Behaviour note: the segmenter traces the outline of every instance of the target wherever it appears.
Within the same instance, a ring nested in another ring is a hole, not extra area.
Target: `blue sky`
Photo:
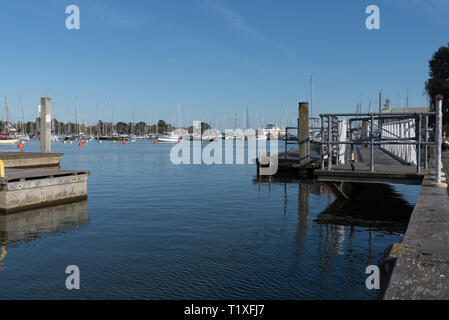
[[[153,122],[157,118],[175,122],[179,103],[184,124],[199,119],[233,127],[234,112],[238,112],[241,123],[248,107],[251,125],[262,120],[280,122],[286,113],[291,125],[296,120],[298,102],[310,100],[309,77],[314,76],[314,113],[354,111],[359,101],[367,111],[370,98],[375,105],[379,89],[396,106],[404,104],[408,88],[411,106],[425,106],[424,84],[428,75],[428,61],[435,50],[449,42],[449,0],[300,1],[230,0],[137,0],[129,1],[107,0],[70,0],[12,1],[0,0],[0,96],[7,96],[12,120],[17,119],[18,95],[22,95],[26,120],[35,118],[40,97],[48,94],[54,101],[54,113],[60,120],[74,119],[75,97],[79,97],[80,118],[93,122],[97,118],[111,120],[114,112],[114,121],[131,121],[132,117]],[[70,31],[65,28],[65,7],[72,4],[78,5],[81,12],[81,30]],[[365,8],[372,3],[381,9],[381,30],[365,29]],[[0,114],[4,120],[3,101]]]

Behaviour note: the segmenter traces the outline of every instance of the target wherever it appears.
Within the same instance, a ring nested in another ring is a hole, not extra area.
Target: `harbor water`
[[[255,164],[237,165],[174,165],[170,160],[171,144],[156,144],[138,141],[127,145],[109,142],[101,143],[91,142],[84,145],[55,143],[51,151],[65,153],[61,160],[63,169],[90,169],[88,186],[89,200],[83,202],[0,217],[0,299],[375,299],[378,292],[365,288],[366,266],[378,263],[385,249],[393,243],[400,242],[407,222],[403,217],[410,214],[419,191],[417,186],[392,186],[370,190],[368,200],[345,204],[346,212],[336,214],[356,216],[353,220],[336,219],[328,213],[336,198],[322,185],[315,183],[280,181],[258,181]],[[70,264],[80,268],[80,290],[66,290],[66,270]],[[373,212],[403,213],[398,222],[364,221],[364,216]],[[385,204],[394,207],[389,211],[376,202],[376,190],[382,190],[398,201]],[[30,141],[25,151],[39,151],[39,144]],[[324,212],[327,219],[320,219]]]

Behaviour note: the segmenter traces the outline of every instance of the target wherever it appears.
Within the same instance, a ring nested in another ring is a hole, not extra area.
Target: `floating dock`
[[[392,157],[380,148],[375,148],[373,151],[375,166],[375,172],[370,172],[370,152],[369,148],[354,148],[355,162],[353,171],[350,164],[343,164],[333,165],[331,170],[324,169],[314,170],[314,176],[321,182],[343,182],[366,183],[392,183],[420,185],[424,178],[425,174],[430,170],[422,168],[418,174],[416,166],[406,165]]]
[[[311,136],[304,136],[304,132],[308,133],[308,126],[299,126],[298,144],[299,150],[285,152],[256,159],[258,176],[267,175],[277,171],[280,175],[286,172],[293,178],[300,179],[304,176],[311,176],[326,186],[337,198],[336,206],[351,200],[351,194],[348,190],[360,188],[362,184],[409,184],[422,186],[408,224],[402,243],[392,245],[379,263],[381,278],[379,298],[390,300],[431,299],[449,299],[449,192],[448,188],[449,166],[449,153],[442,153],[441,147],[442,141],[442,97],[437,97],[437,106],[435,112],[387,114],[331,114],[321,115],[320,142],[320,158],[318,168],[316,161],[301,161],[310,154],[309,146],[303,141],[312,141]],[[430,130],[429,117],[435,116],[435,127]],[[428,137],[435,132],[433,142]],[[326,219],[333,219],[332,214],[327,214]],[[301,105],[298,116],[301,120]]]
[[[6,214],[65,203],[87,199],[87,184],[89,171],[75,170],[60,170],[60,158],[63,154],[58,153],[22,152],[0,152],[0,167],[2,162],[4,167],[4,172],[0,179],[0,214]]]
[[[5,177],[0,178],[0,213],[5,214],[42,207],[71,202],[87,199],[87,183],[89,171],[50,169],[43,168],[41,169],[5,169]]]

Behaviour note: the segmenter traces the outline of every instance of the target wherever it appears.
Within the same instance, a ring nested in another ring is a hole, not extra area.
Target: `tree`
[[[117,132],[121,134],[125,134],[129,133],[129,127],[127,123],[121,122],[117,122],[115,127]]]
[[[201,133],[203,133],[207,130],[211,129],[211,127],[208,123],[202,122],[201,123]],[[194,133],[193,132],[193,126],[189,126],[191,127],[187,127],[189,128],[187,129],[190,134]]]
[[[162,133],[169,132],[173,130],[173,126],[171,124],[167,124],[164,120],[159,120],[157,125],[158,127],[158,133]]]
[[[443,124],[447,124],[449,121],[449,43],[448,46],[442,46],[434,53],[432,58],[429,62],[429,74],[430,78],[426,83],[426,90],[429,95],[431,99],[432,106],[435,107],[436,102],[434,97],[439,94],[443,95],[444,98],[443,103]]]
[[[142,122],[138,122],[135,126],[135,129],[136,133],[141,134],[141,135],[146,134],[147,128],[148,127],[146,123],[141,121]]]

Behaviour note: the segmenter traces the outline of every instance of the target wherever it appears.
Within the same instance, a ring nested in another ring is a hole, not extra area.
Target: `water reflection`
[[[410,216],[413,210],[413,206],[404,199],[391,185],[385,184],[371,184],[354,183],[350,184],[342,184],[341,188],[349,190],[350,200],[342,198],[335,197],[334,201],[330,202],[327,208],[318,215],[315,221],[318,223],[365,227],[392,233],[404,233],[406,229]]]
[[[273,184],[277,185],[281,184],[284,188],[284,205],[283,210],[285,215],[287,211],[287,185],[298,184],[298,215],[300,218],[299,223],[302,225],[307,225],[311,195],[319,196],[320,199],[327,198],[328,204],[326,208],[316,215],[314,222],[327,225],[332,225],[336,227],[333,236],[337,242],[341,243],[345,226],[371,227],[375,229],[393,233],[404,233],[414,206],[404,199],[402,195],[398,193],[392,185],[384,184],[356,183],[344,183],[338,184],[338,188],[344,191],[345,194],[349,195],[349,200],[338,196],[335,191],[335,187],[325,183],[319,183],[313,180],[299,180],[282,177],[257,177],[253,181],[259,184],[259,193],[263,184],[268,184],[270,193],[271,193]]]
[[[258,190],[262,190],[262,185],[267,185],[270,193],[282,186],[284,199],[283,214],[287,215],[287,205],[291,205],[291,199],[295,197],[291,192],[297,188],[297,208],[298,222],[295,235],[295,266],[302,270],[301,264],[312,263],[310,259],[310,249],[312,240],[317,248],[316,258],[318,271],[321,281],[318,285],[325,291],[334,279],[336,270],[344,268],[345,277],[360,277],[360,265],[364,266],[378,263],[379,258],[386,246],[379,245],[379,240],[386,235],[400,236],[405,232],[413,207],[392,186],[384,184],[366,184],[338,185],[350,196],[350,200],[338,198],[331,188],[325,185],[314,181],[294,180],[283,178],[278,179],[271,177],[263,178],[259,177],[252,180],[260,185]]]
[[[5,261],[7,254],[7,246],[13,243],[27,242],[49,233],[64,233],[82,226],[88,224],[89,220],[87,210],[87,200],[79,202],[21,212],[8,215],[0,215],[0,271],[4,266]]]

